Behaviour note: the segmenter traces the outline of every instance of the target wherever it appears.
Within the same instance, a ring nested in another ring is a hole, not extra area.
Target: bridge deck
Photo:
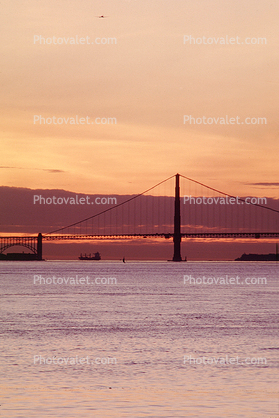
[[[174,234],[172,233],[155,233],[153,234],[114,234],[76,235],[49,235],[43,236],[43,241],[66,240],[106,239],[119,239],[138,238],[142,238],[159,237],[168,239],[173,238]],[[268,232],[250,233],[244,232],[210,233],[200,232],[198,233],[181,233],[181,238],[258,238],[273,238],[279,237],[279,232]]]
[[[173,238],[174,234],[172,233],[164,233],[142,234],[139,233],[135,234],[97,234],[55,235],[42,235],[42,240],[45,241],[74,240],[103,239],[118,239],[141,238],[150,238],[155,237],[168,239]],[[279,237],[279,232],[219,232],[213,233],[199,232],[197,233],[181,233],[181,238],[251,238],[275,238]],[[35,243],[37,239],[37,235],[35,236],[4,236],[0,237],[0,244],[2,244],[8,240],[11,243],[15,244],[26,243]]]

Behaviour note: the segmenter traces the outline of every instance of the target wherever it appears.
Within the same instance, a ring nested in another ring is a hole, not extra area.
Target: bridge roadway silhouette
[[[221,239],[230,238],[254,238],[258,239],[263,238],[274,238],[279,237],[279,232],[205,232],[185,233],[181,232],[180,199],[180,187],[179,182],[180,174],[176,174],[174,206],[174,233],[134,233],[106,234],[71,234],[55,235],[47,234],[43,235],[40,233],[36,236],[25,236],[21,237],[17,236],[7,236],[0,237],[0,255],[8,248],[14,246],[21,246],[26,247],[36,254],[36,259],[39,261],[43,261],[42,246],[43,241],[69,241],[74,240],[78,241],[82,240],[99,239],[111,239],[148,238],[154,237],[157,238],[173,239],[174,247],[174,251],[172,260],[177,262],[182,261],[181,252],[181,238],[217,238]],[[273,211],[279,213],[277,210],[271,209]],[[65,229],[65,227],[60,229]]]

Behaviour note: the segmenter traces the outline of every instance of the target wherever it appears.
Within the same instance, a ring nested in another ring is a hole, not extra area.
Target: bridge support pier
[[[42,261],[42,234],[40,233],[38,234],[37,243],[37,259],[38,261]]]
[[[176,174],[175,198],[175,203],[174,224],[174,233],[173,237],[174,247],[174,252],[172,261],[178,261],[178,262],[182,261],[181,254],[181,226],[180,205],[180,193],[179,178],[179,174]]]

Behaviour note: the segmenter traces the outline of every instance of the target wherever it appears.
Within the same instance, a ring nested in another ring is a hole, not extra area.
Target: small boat
[[[91,252],[87,257],[86,252],[84,256],[83,257],[82,252],[79,257],[78,256],[79,260],[101,260],[101,256],[99,252],[95,252],[97,253],[93,253],[95,254],[91,256]]]

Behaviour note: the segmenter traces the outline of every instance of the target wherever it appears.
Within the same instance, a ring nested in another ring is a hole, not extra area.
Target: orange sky
[[[168,0],[44,1],[39,0],[19,2],[3,0],[0,20],[2,32],[1,51],[1,124],[0,185],[35,188],[58,188],[82,193],[137,193],[178,172],[234,195],[261,195],[278,197],[278,191],[268,184],[278,182],[278,27],[279,1],[223,0],[202,1]],[[215,117],[264,117],[268,122],[263,125],[197,125],[183,124],[184,115]],[[46,125],[34,124],[34,116],[67,118],[76,117],[115,117],[118,123],[109,125]],[[106,45],[41,45],[33,39],[40,35],[45,38],[64,37],[116,38],[116,44]],[[266,38],[266,44],[212,45],[183,44],[184,35],[211,38],[238,36],[242,43],[246,38]],[[268,183],[267,187],[255,188],[252,183]],[[108,15],[100,20],[97,15]]]

